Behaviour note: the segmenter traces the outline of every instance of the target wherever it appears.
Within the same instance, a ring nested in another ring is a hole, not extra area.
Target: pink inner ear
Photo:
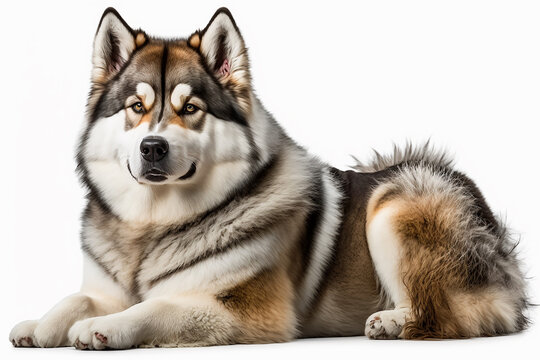
[[[226,76],[230,74],[230,65],[228,60],[226,58],[223,62],[223,63],[219,69],[219,74],[223,76]]]
[[[119,59],[118,61],[115,61],[109,64],[108,69],[110,73],[114,73],[120,71],[123,65],[123,61]]]

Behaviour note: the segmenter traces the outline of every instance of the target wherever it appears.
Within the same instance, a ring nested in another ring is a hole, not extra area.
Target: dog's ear
[[[107,8],[103,14],[101,19],[95,36],[94,43],[92,60],[93,66],[92,77],[92,81],[96,83],[104,83],[117,73],[118,73],[128,60],[137,46],[142,46],[146,41],[146,35],[141,31],[135,31],[131,29],[114,8]]]
[[[247,52],[244,41],[230,11],[226,8],[220,8],[216,12],[206,27],[192,34],[187,41],[189,45],[200,52],[208,67],[225,87],[232,91],[238,102],[244,111],[248,111],[250,106],[251,80],[249,69],[249,62]]]

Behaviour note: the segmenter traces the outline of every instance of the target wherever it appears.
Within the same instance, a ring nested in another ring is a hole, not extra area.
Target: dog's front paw
[[[410,311],[408,308],[398,308],[400,309],[381,311],[373,314],[367,319],[365,327],[365,335],[372,339],[397,339],[401,333],[407,317]]]
[[[38,346],[34,333],[35,329],[38,324],[38,320],[27,320],[29,321],[24,321],[16,325],[11,331],[9,335],[9,339],[14,347],[34,347]]]
[[[91,318],[79,321],[74,324],[69,331],[68,336],[70,342],[75,348],[83,350],[89,349],[98,350],[107,348],[118,349],[126,349],[136,346],[136,332],[135,327],[123,321],[114,319],[107,316]]]
[[[34,331],[34,335],[36,342],[36,346],[44,348],[49,348],[63,346],[68,346],[67,339],[67,333],[70,324],[63,318],[50,317],[46,317],[39,321]]]

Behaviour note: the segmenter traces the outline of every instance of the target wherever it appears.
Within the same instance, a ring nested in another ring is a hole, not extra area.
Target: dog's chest
[[[264,268],[274,266],[278,261],[282,261],[283,255],[298,238],[298,232],[313,204],[309,201],[319,187],[305,180],[309,174],[306,169],[305,176],[278,176],[276,167],[266,174],[259,186],[237,196],[213,210],[196,216],[188,222],[170,225],[164,224],[142,225],[124,221],[94,202],[90,203],[83,219],[83,250],[133,297],[144,298],[173,292],[214,291],[244,280]]]
[[[123,225],[110,221],[105,224],[92,222],[86,226],[83,232],[83,250],[96,262],[127,292],[132,296],[140,297],[139,290],[140,287],[137,281],[137,277],[143,263],[147,249],[157,240],[152,237],[150,232],[141,228],[136,228]]]
[[[82,238],[84,251],[116,282],[130,295],[136,298],[143,299],[160,284],[167,283],[166,289],[177,292],[214,288],[216,280],[226,276],[237,269],[236,263],[241,257],[236,256],[235,248],[238,243],[246,239],[246,231],[236,224],[239,218],[220,220],[224,215],[208,216],[205,221],[180,227],[159,225],[136,226],[111,218],[106,218],[100,213],[86,218]],[[182,277],[174,279],[174,285],[169,282],[176,275]],[[221,261],[215,260],[218,255]]]

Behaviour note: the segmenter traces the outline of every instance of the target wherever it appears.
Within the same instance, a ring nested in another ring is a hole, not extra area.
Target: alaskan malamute
[[[290,139],[258,100],[251,85],[248,56],[243,38],[229,10],[219,8],[206,27],[185,39],[159,39],[129,27],[113,8],[104,12],[94,40],[92,80],[86,120],[77,155],[79,174],[88,191],[88,202],[83,214],[82,241],[84,276],[81,291],[64,299],[39,320],[21,322],[11,331],[10,340],[14,346],[39,347],[74,346],[79,349],[122,349],[140,346],[195,346],[242,343],[284,342],[299,337],[365,335],[374,339],[458,338],[507,334],[523,330],[527,323],[524,279],[514,252],[515,246],[504,225],[496,218],[472,180],[452,168],[452,160],[429,145],[397,147],[391,156],[376,155],[370,164],[358,164],[355,171],[340,171],[320,161]]]

